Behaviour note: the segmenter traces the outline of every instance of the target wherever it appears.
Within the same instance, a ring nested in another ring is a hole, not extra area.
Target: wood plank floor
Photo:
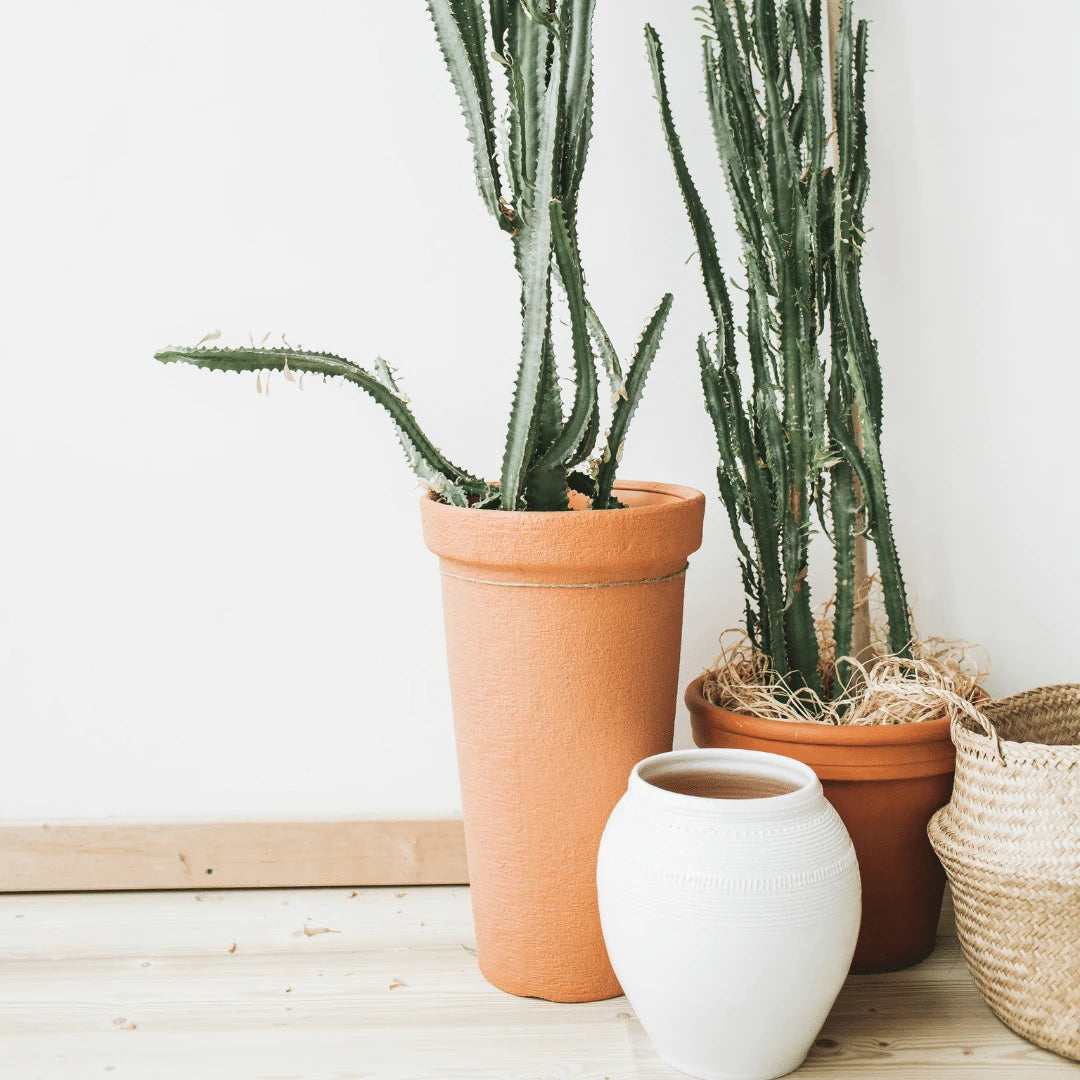
[[[476,969],[466,887],[0,895],[0,1076],[5,1080],[294,1080],[441,1080],[677,1080],[682,1075],[659,1063],[625,999],[571,1006],[513,998],[488,986]],[[964,1080],[1080,1079],[1080,1066],[1029,1045],[1003,1026],[976,995],[947,917],[935,956],[905,973],[851,978],[800,1075],[823,1077]]]

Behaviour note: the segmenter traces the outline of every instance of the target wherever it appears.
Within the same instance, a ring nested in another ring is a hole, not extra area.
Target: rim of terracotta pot
[[[685,701],[691,715],[694,738],[698,745],[707,744],[710,732],[723,732],[759,744],[772,744],[798,748],[797,757],[814,768],[822,779],[883,780],[930,776],[954,771],[955,751],[950,734],[950,719],[946,716],[918,723],[849,726],[786,721],[757,717],[724,709],[708,701],[702,692],[705,676],[701,675],[690,683],[685,694]]]
[[[706,495],[694,488],[658,482],[625,480],[615,483],[615,490],[628,506],[615,510],[529,511],[510,512],[454,507],[427,495],[420,500],[425,544],[442,559],[445,568],[464,577],[482,568],[484,580],[510,582],[528,576],[530,583],[615,584],[678,578],[686,567],[686,558],[700,547]]]

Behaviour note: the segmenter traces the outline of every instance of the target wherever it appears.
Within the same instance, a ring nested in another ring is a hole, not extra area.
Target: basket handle
[[[933,693],[937,695],[950,710],[951,724],[954,731],[961,722],[961,715],[971,720],[981,733],[987,736],[992,742],[994,753],[1001,765],[1006,765],[1007,761],[1001,743],[1001,738],[994,724],[975,704],[951,690],[940,687],[926,687]]]

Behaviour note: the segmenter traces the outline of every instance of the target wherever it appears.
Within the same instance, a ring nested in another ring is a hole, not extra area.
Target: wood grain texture
[[[682,1075],[659,1063],[625,998],[571,1006],[511,997],[487,985],[476,968],[468,888],[411,888],[9,895],[0,898],[0,1076],[14,1080],[82,1080],[96,1075],[114,1080],[466,1080],[682,1080]],[[822,1078],[910,1080],[1079,1080],[1080,1067],[1025,1043],[997,1021],[976,994],[947,919],[934,957],[905,973],[851,978],[800,1074]]]
[[[366,885],[458,884],[467,882],[463,827],[459,818],[429,820],[368,820],[297,822],[221,822],[166,824],[91,823],[30,825],[0,825],[0,892]]]

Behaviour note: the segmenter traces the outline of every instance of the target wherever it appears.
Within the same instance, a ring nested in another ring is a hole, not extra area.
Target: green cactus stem
[[[505,510],[569,510],[569,490],[588,495],[592,509],[618,507],[612,491],[619,450],[657,348],[671,299],[666,297],[647,328],[625,381],[613,346],[588,298],[577,232],[577,205],[592,131],[593,83],[592,27],[596,0],[425,0],[442,56],[458,97],[472,151],[476,184],[485,207],[512,242],[515,268],[520,280],[522,323],[520,356],[498,485],[489,484],[452,463],[422,431],[399,391],[394,375],[381,359],[372,373],[331,354],[282,349],[172,349],[156,354],[159,360],[229,371],[294,370],[341,376],[362,388],[390,413],[410,466],[437,496],[456,505]],[[553,274],[565,294],[572,325],[574,384],[565,413],[552,332]],[[603,461],[585,470],[603,429],[598,360],[617,394]],[[493,75],[506,79],[507,111],[497,110]]]
[[[866,24],[853,27],[851,0],[843,0],[835,59],[837,164],[827,165],[830,123],[825,104],[821,0],[709,0],[703,44],[705,94],[719,161],[726,181],[745,268],[745,352],[736,349],[736,324],[710,218],[687,166],[673,118],[658,35],[650,26],[645,31],[662,126],[699,255],[703,281],[715,324],[715,350],[703,335],[697,345],[705,404],[718,440],[718,488],[735,538],[746,599],[746,632],[788,687],[824,694],[807,576],[813,511],[833,545],[836,592],[833,631],[839,657],[850,650],[859,583],[855,579],[855,538],[864,534],[875,546],[888,623],[888,647],[903,655],[911,643],[908,609],[891,523],[880,445],[882,406],[880,369],[859,282],[868,181],[865,104]],[[841,693],[851,673],[841,664],[830,690]],[[740,364],[751,374],[748,393],[740,385]]]

